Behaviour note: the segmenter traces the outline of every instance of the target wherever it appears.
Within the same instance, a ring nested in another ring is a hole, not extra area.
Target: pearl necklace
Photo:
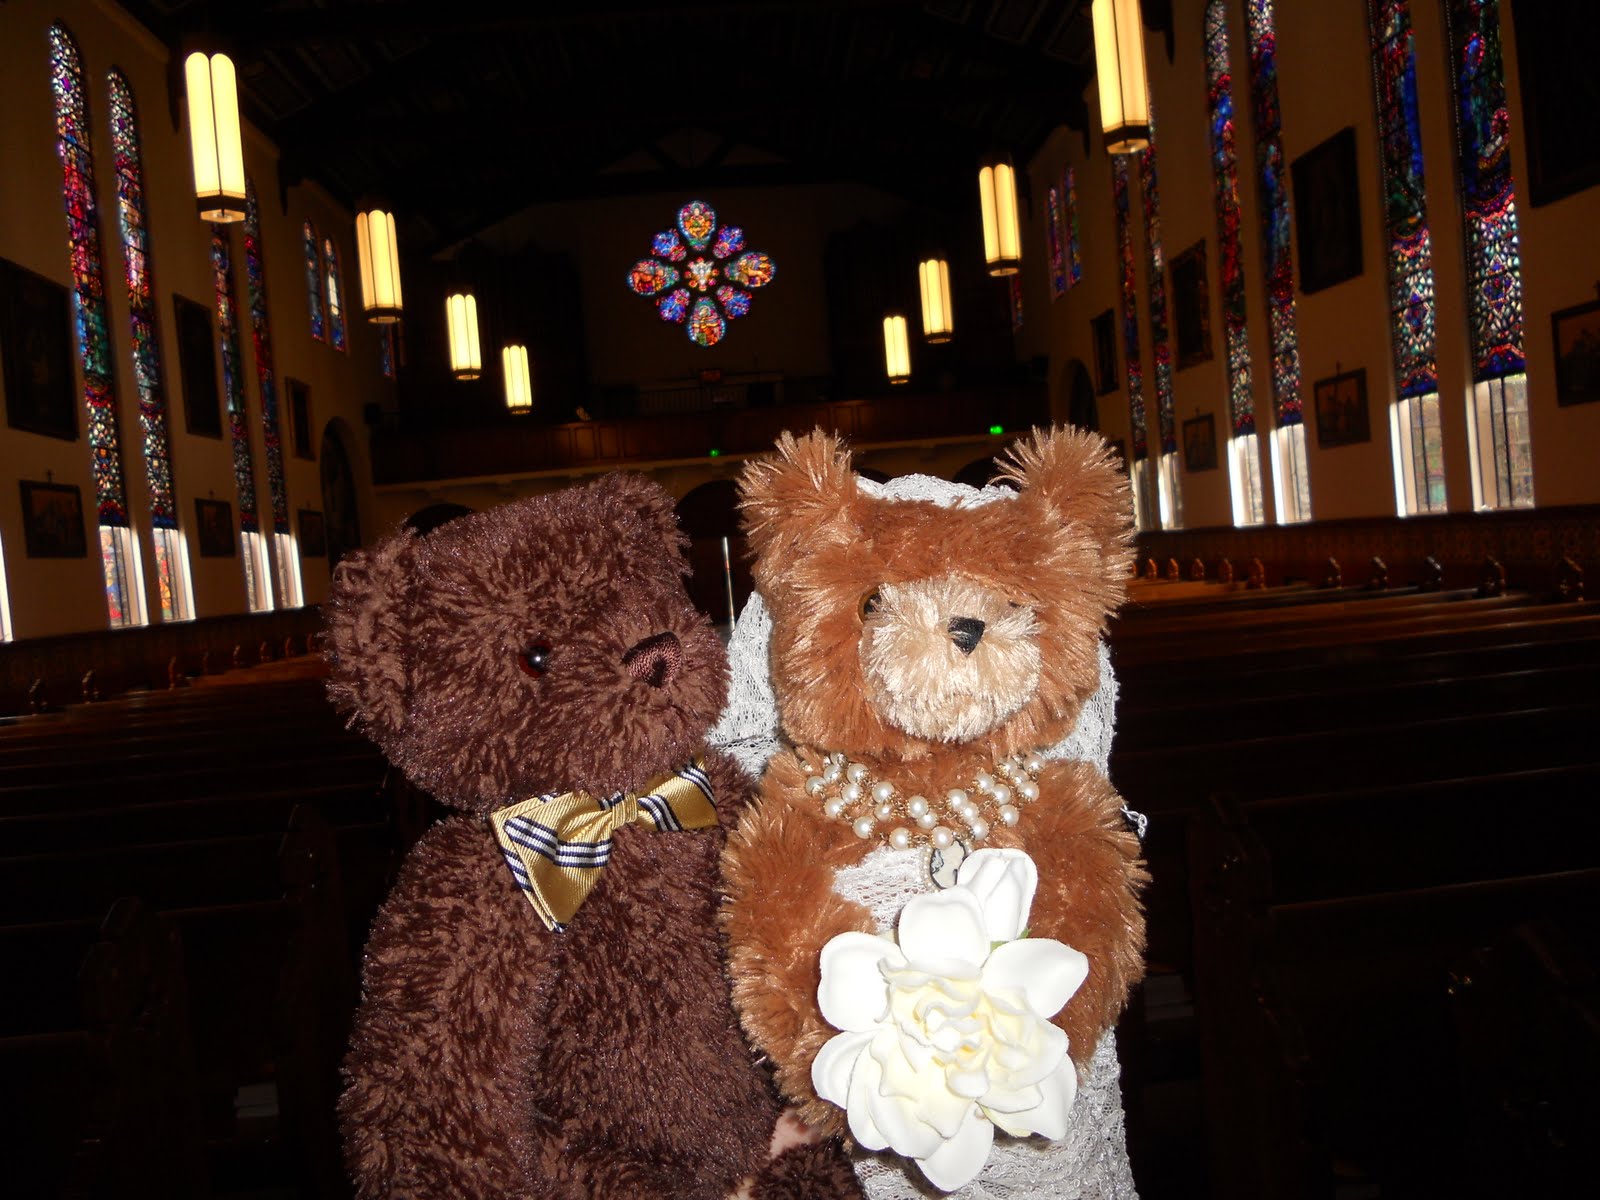
[[[888,833],[888,843],[897,850],[924,843],[945,851],[958,839],[956,831],[942,824],[931,800],[919,794],[902,800],[892,781],[874,776],[867,764],[850,760],[841,751],[825,752],[819,762],[799,754],[807,778],[803,787],[810,797],[822,799],[826,817],[850,823],[857,838],[871,838],[880,822],[887,823],[898,817],[910,823],[896,826]],[[1016,826],[1022,814],[1015,801],[1032,802],[1040,796],[1036,778],[1043,770],[1046,762],[1037,751],[1022,755],[1011,755],[994,760],[994,774],[981,770],[963,787],[951,787],[943,798],[950,812],[964,823],[973,843],[982,842],[989,834],[991,817],[1008,826]],[[988,797],[987,803],[973,800],[973,793]]]

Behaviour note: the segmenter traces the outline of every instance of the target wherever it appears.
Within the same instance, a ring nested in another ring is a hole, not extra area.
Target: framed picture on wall
[[[1094,359],[1096,395],[1102,395],[1114,391],[1120,386],[1116,348],[1116,326],[1114,313],[1110,308],[1090,320]]]
[[[323,514],[319,511],[300,509],[297,512],[300,555],[304,557],[321,557],[327,553],[327,546]]]
[[[199,553],[201,557],[233,557],[235,553],[234,527],[231,512],[231,506],[228,502],[205,499],[195,499]]]
[[[1318,444],[1323,449],[1370,442],[1370,435],[1365,368],[1316,381],[1314,388]]]
[[[178,349],[179,380],[183,397],[186,431],[194,435],[222,438],[222,425],[217,366],[217,343],[214,335],[211,308],[176,294],[173,298]]]
[[[1600,299],[1552,313],[1552,320],[1558,405],[1567,406],[1600,401]]]
[[[309,460],[315,460],[315,449],[313,444],[311,402],[309,385],[298,379],[286,378],[286,390],[288,402],[288,418],[290,427],[292,451],[296,457]]]
[[[1190,473],[1216,469],[1218,465],[1216,437],[1214,417],[1209,413],[1182,422],[1185,469]]]
[[[7,422],[10,427],[65,440],[75,440],[79,434],[72,348],[72,318],[69,294],[66,287],[0,258],[0,342]]]
[[[1173,258],[1170,264],[1176,347],[1176,367],[1182,369],[1211,359],[1213,355],[1209,316],[1209,302],[1205,243],[1203,239]]]
[[[1360,275],[1363,270],[1359,181],[1354,126],[1348,126],[1295,160],[1292,167],[1295,218],[1301,292],[1311,294]]]
[[[26,552],[29,558],[82,558],[88,556],[80,488],[76,486],[23,480],[20,485]]]

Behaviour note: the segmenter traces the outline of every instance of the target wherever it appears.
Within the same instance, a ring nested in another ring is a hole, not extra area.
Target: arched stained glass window
[[[136,546],[131,535],[119,441],[113,360],[106,312],[103,264],[84,73],[77,45],[61,24],[50,27],[50,66],[69,240],[76,334],[82,368],[102,562],[109,619],[114,628],[146,622],[140,565]]]
[[[1155,116],[1152,105],[1149,118],[1149,145],[1137,154],[1144,215],[1150,334],[1152,348],[1154,389],[1157,404],[1160,451],[1157,467],[1157,490],[1160,524],[1164,529],[1182,526],[1182,500],[1178,464],[1176,426],[1165,287],[1165,267],[1160,228]]]
[[[211,225],[213,274],[218,314],[219,339],[224,387],[229,418],[242,547],[241,556],[246,582],[247,601],[251,612],[272,608],[271,586],[259,524],[242,356],[239,341],[236,292],[228,225]]]
[[[339,254],[333,239],[324,237],[323,242],[323,260],[326,285],[326,305],[329,341],[337,349],[344,351],[347,347],[343,300],[342,277]]]
[[[1052,186],[1047,189],[1047,257],[1050,264],[1052,296],[1057,299],[1081,280],[1081,266],[1076,205],[1074,169],[1069,164],[1063,170],[1059,187]]]
[[[1417,94],[1416,65],[1408,0],[1368,0],[1368,15],[1377,108],[1396,400],[1391,419],[1398,510],[1404,515],[1445,510],[1446,502],[1436,354],[1436,305]]]
[[[1223,318],[1231,430],[1229,462],[1235,524],[1242,525],[1263,523],[1264,513],[1252,389],[1253,385],[1242,256],[1240,204],[1238,190],[1236,126],[1232,92],[1232,74],[1226,0],[1209,0],[1205,13],[1205,49],[1211,160],[1217,214],[1219,286]]]
[[[323,286],[319,240],[314,226],[308,219],[303,226],[303,247],[307,289],[309,319],[311,334],[314,339],[321,341],[328,339],[323,303]]]
[[[261,416],[273,526],[272,542],[276,584],[281,607],[297,607],[302,604],[297,553],[290,531],[286,482],[281,441],[263,247],[257,199],[252,179],[246,178],[246,217],[243,224],[247,289],[261,406]]]
[[[1130,420],[1132,475],[1136,522],[1140,529],[1150,529],[1155,508],[1149,494],[1151,478],[1148,461],[1148,431],[1142,384],[1142,365],[1137,313],[1136,275],[1129,193],[1129,161],[1126,155],[1112,156],[1112,185],[1119,253],[1121,311]]]
[[[379,340],[380,368],[385,378],[394,379],[397,375],[397,324],[389,324],[379,327]]]
[[[1457,175],[1465,237],[1469,332],[1474,388],[1469,408],[1476,507],[1520,507],[1533,505],[1532,457],[1527,408],[1519,235],[1510,149],[1510,124],[1504,82],[1498,0],[1445,0],[1457,144]]]
[[[150,256],[137,111],[130,85],[118,70],[109,73],[110,112],[119,218],[129,305],[134,376],[139,391],[140,419],[153,530],[153,541],[162,621],[179,620],[192,616],[187,555],[181,535],[170,458],[166,397],[162,372]]]
[[[1303,521],[1311,518],[1307,457],[1302,416],[1301,379],[1296,326],[1287,169],[1281,140],[1281,113],[1276,79],[1275,0],[1246,0],[1245,4],[1257,170],[1260,178],[1259,209],[1272,354],[1271,375],[1277,427],[1272,440],[1278,516],[1281,522]]]

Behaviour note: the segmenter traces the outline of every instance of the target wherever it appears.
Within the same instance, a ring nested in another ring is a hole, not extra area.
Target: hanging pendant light
[[[447,296],[446,309],[451,369],[455,379],[462,381],[475,380],[481,376],[482,365],[475,295],[467,291],[458,291]]]
[[[1020,267],[1020,245],[1015,178],[1011,163],[1002,159],[982,166],[979,175],[980,201],[982,214],[985,254],[991,276],[1007,276],[1017,273]]]
[[[1145,149],[1149,145],[1150,123],[1149,98],[1139,0],[1094,0],[1092,13],[1101,119],[1108,154],[1127,154]]]
[[[953,320],[948,263],[943,257],[934,257],[921,262],[918,269],[922,311],[922,321],[925,340],[931,344],[948,343],[953,335]]]
[[[886,367],[887,376],[891,384],[903,384],[909,382],[911,372],[910,368],[906,318],[899,314],[888,314],[884,319],[884,332]]]
[[[502,360],[506,407],[513,413],[528,412],[532,406],[531,378],[528,352],[525,346],[518,344],[509,344],[502,349]]]
[[[197,204],[201,220],[223,223],[237,222],[245,219],[246,192],[235,68],[231,59],[221,52],[210,56],[197,50],[184,61],[189,112],[190,138]]]
[[[396,229],[394,215],[378,207],[358,213],[356,220],[357,241],[364,310],[370,323],[389,324],[401,320],[403,305]]]

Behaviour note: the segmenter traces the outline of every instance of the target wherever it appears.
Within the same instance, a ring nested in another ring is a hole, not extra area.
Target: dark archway
[[[1064,370],[1064,389],[1068,398],[1068,420],[1072,425],[1095,432],[1099,431],[1098,407],[1090,374],[1082,362],[1075,358],[1068,361]]]
[[[987,457],[969,462],[951,477],[953,482],[981,489],[991,483],[999,483],[1014,490],[1016,485],[1010,480],[995,480],[998,468],[994,457]]]
[[[686,584],[693,603],[715,623],[731,623],[732,617],[742,608],[753,587],[744,537],[739,526],[737,485],[733,479],[717,479],[695,487],[677,502],[676,510],[680,527],[690,540],[688,555],[692,573]]]
[[[362,540],[357,488],[350,450],[352,436],[347,424],[336,418],[325,427],[320,446],[320,475],[329,568],[335,567],[346,553],[361,546]]]
[[[466,506],[451,502],[438,502],[424,507],[411,514],[404,523],[406,527],[414,531],[419,537],[426,536],[441,526],[462,516],[472,515],[476,510]]]

